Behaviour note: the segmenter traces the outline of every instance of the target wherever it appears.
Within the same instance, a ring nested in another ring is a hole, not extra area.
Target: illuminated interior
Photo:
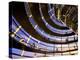
[[[78,52],[78,14],[77,16],[78,12],[78,7],[75,5],[64,5],[56,4],[40,3],[23,2],[10,2],[9,5],[9,57],[12,58],[26,58],[24,57],[28,58],[41,57],[58,56],[72,55],[76,55]]]

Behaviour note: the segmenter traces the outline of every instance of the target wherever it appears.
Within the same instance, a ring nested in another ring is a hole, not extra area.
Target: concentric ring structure
[[[77,32],[77,29],[74,30],[74,29],[67,25],[69,24],[67,20],[70,19],[75,19],[70,21],[76,21],[76,25],[77,23],[77,18],[76,18],[69,17],[69,16],[73,15],[72,16],[76,16],[77,17],[77,13],[76,13],[72,15],[68,10],[70,10],[67,8],[74,7],[74,11],[72,8],[73,13],[77,7],[78,6],[68,5],[62,5],[43,3],[38,3],[22,2],[10,2],[9,5],[9,57],[12,58],[26,58],[43,57],[55,56],[60,55],[60,56],[65,55],[76,55],[78,52],[78,34],[74,31],[76,30]],[[67,17],[67,19],[63,18],[63,16],[64,18],[63,13],[64,15],[68,14],[68,19]],[[66,21],[68,23],[65,23],[65,19]],[[66,13],[62,12],[65,11]],[[60,14],[61,12],[62,14]],[[67,10],[64,10],[65,9]]]

